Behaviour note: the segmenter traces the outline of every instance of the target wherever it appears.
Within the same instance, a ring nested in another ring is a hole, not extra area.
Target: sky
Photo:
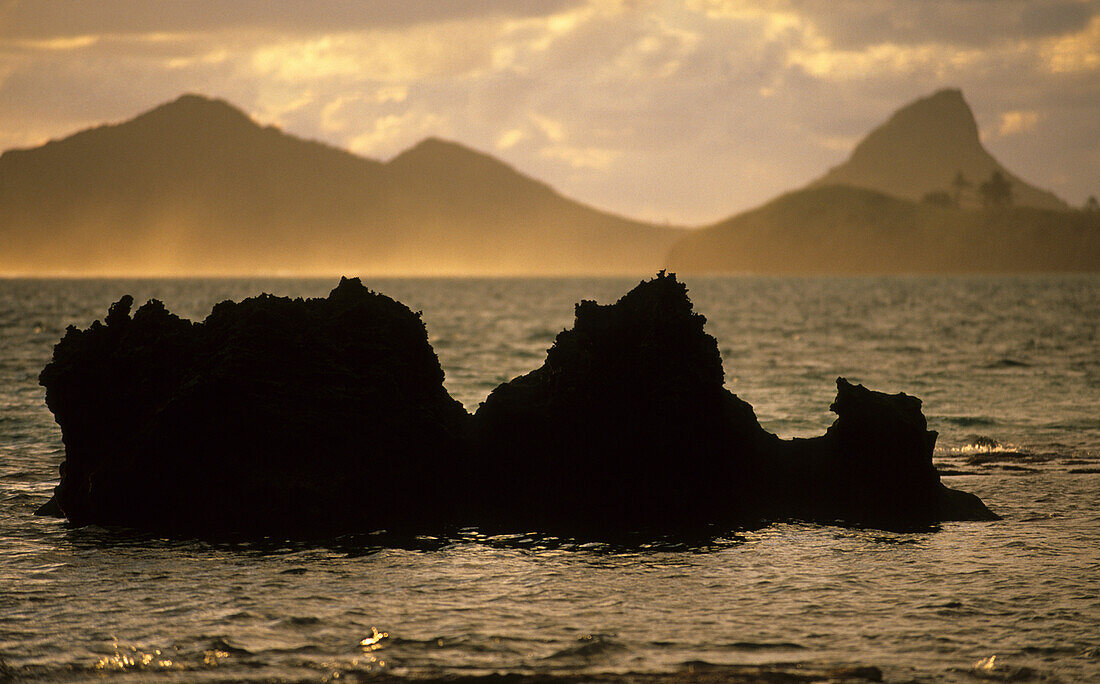
[[[1100,195],[1100,0],[423,0],[239,0],[0,0],[0,149],[33,146],[100,123],[122,121],[188,91],[224,98],[264,123],[383,161],[427,136],[447,138],[488,153],[590,205],[646,220],[694,225],[716,221],[802,185],[844,160],[858,140],[902,105],[945,87],[960,87],[976,115],[986,147],[1013,173],[1080,206],[1090,194]]]

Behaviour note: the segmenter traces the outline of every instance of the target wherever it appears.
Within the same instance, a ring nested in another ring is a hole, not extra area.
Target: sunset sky
[[[344,1],[263,2],[0,0],[0,149],[34,145],[98,123],[124,120],[187,91],[225,98],[264,122],[374,158],[386,159],[427,136],[440,136],[491,153],[574,198],[633,217],[690,224],[717,220],[805,183],[843,160],[858,139],[903,104],[943,87],[960,87],[975,111],[987,148],[1013,172],[1079,206],[1090,193],[1100,195],[1100,1],[942,0],[692,0]]]

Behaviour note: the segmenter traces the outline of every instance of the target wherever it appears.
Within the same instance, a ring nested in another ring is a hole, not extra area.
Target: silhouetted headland
[[[356,531],[436,532],[468,525],[562,534],[691,533],[793,519],[901,529],[954,520],[996,519],[976,496],[945,488],[931,460],[937,433],[929,431],[917,397],[881,394],[838,378],[837,420],[821,438],[783,440],[761,428],[750,405],[725,389],[719,348],[676,277],[662,272],[608,306],[585,300],[577,305],[575,326],[559,334],[542,367],[495,388],[473,417],[448,395],[439,363],[418,313],[352,279],[343,279],[326,299],[288,299],[268,295],[218,304],[200,324],[180,319],[153,299],[131,315],[132,297],[124,297],[85,331],[70,326],[41,375],[47,402],[61,427],[67,452],[54,498],[39,512],[66,516],[75,525],[116,525],[195,535],[322,537]]]

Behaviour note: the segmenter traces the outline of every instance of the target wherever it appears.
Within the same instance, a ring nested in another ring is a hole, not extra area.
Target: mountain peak
[[[160,105],[135,118],[135,122],[155,122],[159,124],[169,124],[192,125],[199,123],[210,125],[246,125],[250,127],[258,127],[257,123],[245,112],[224,100],[195,93],[186,93],[169,102]]]
[[[935,92],[931,95],[918,101],[931,100],[956,101],[966,104],[962,92],[960,88],[944,88]]]
[[[434,136],[430,136],[423,139],[410,149],[433,150],[460,150],[470,152],[474,151],[459,143]]]
[[[421,176],[438,178],[456,175],[470,179],[501,184],[519,181],[530,182],[534,188],[549,189],[544,184],[527,177],[508,164],[490,155],[455,142],[435,137],[427,137],[387,162],[388,168],[399,173],[413,173]]]
[[[855,149],[850,160],[853,164],[865,159],[872,161],[882,156],[905,157],[912,155],[931,156],[946,162],[964,155],[986,154],[981,145],[977,124],[972,111],[959,89],[945,89],[913,102],[896,111],[886,123],[873,130]]]
[[[942,129],[946,128],[954,134],[960,136],[960,142],[980,145],[977,123],[972,110],[959,89],[951,88],[937,91],[931,95],[916,100],[897,111],[882,129],[893,124],[893,127],[907,126],[916,128],[915,133],[927,134],[929,127],[938,126]]]
[[[887,121],[870,132],[855,148],[846,162],[832,169],[811,185],[830,185],[845,184],[874,190],[907,199],[919,200],[929,193],[949,190],[953,179],[960,173],[975,186],[999,172],[1012,181],[1014,198],[1017,204],[1049,209],[1066,209],[1067,205],[1050,192],[1033,187],[1013,176],[984,148],[973,112],[958,88],[946,88],[909,103],[892,114]]]
[[[488,160],[493,158],[459,143],[432,136],[423,139],[390,160],[389,164],[399,167],[409,165],[414,165],[452,162],[458,160]],[[494,163],[501,163],[493,159]]]
[[[56,272],[95,274],[215,274],[367,272],[377,274],[619,274],[643,272],[657,268],[678,232],[609,215],[564,197],[488,155],[439,138],[429,138],[385,164],[256,124],[245,112],[221,100],[190,93],[123,122],[97,126],[35,148],[3,154],[0,165],[0,274]]]

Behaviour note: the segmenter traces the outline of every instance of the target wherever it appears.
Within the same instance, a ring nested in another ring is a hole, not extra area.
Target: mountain
[[[375,274],[634,274],[655,270],[680,231],[625,219],[577,203],[491,157],[453,143],[430,138],[385,164],[259,125],[225,101],[188,94],[126,122],[89,129],[33,149],[9,150],[0,157],[0,273],[141,274],[220,274],[365,272]]]
[[[920,203],[853,186],[815,186],[782,196],[758,208],[688,234],[671,249],[667,267],[681,273],[860,274],[919,273],[971,273],[1061,271],[1095,271],[1100,269],[1100,212],[1058,211],[1028,207],[1004,207],[978,211]]]
[[[668,268],[684,273],[720,273],[847,274],[1090,271],[1100,270],[1100,214],[1073,210],[1053,194],[1022,182],[997,162],[982,146],[974,116],[959,90],[942,90],[903,107],[859,143],[848,160],[804,189],[785,194],[760,207],[686,234],[670,251]],[[1012,205],[981,208],[976,187],[990,178],[997,171],[1011,183]],[[952,180],[960,173],[973,184],[954,207]],[[947,192],[949,201],[937,204],[920,201],[935,191]]]
[[[849,185],[874,190],[905,199],[919,200],[929,193],[937,191],[953,192],[951,184],[959,172],[973,185],[964,196],[962,204],[978,205],[976,188],[996,171],[1011,181],[1014,205],[1056,210],[1068,210],[1068,205],[1052,193],[1029,185],[1006,170],[982,145],[974,115],[958,89],[945,89],[911,103],[894,113],[890,119],[867,135],[855,148],[849,159],[814,182],[810,186]]]

